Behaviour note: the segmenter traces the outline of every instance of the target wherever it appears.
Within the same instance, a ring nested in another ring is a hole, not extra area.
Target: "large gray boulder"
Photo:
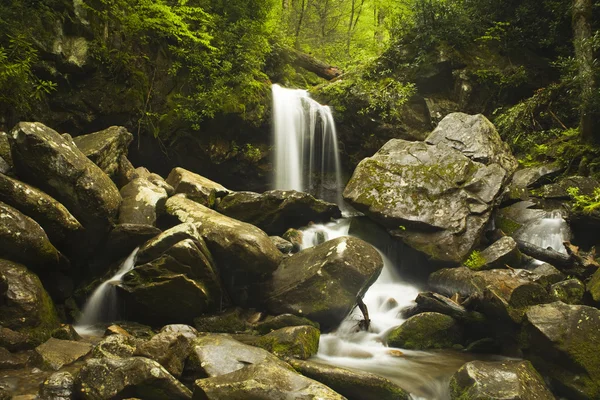
[[[226,195],[231,192],[221,185],[209,179],[179,167],[171,171],[166,180],[167,183],[173,187],[176,193],[184,194],[189,198],[209,207],[213,207],[216,199]]]
[[[51,269],[58,265],[60,257],[58,251],[52,244],[46,235],[45,231],[32,219],[12,207],[0,202],[0,257],[22,263],[38,270]]]
[[[44,369],[58,370],[62,368],[63,366],[71,364],[87,355],[92,349],[92,345],[88,343],[79,341],[63,340],[52,338],[50,339],[37,347],[36,346],[34,357],[34,362],[40,367]]]
[[[183,372],[184,364],[191,350],[191,344],[193,339],[182,333],[165,331],[157,334],[148,341],[144,342],[137,346],[134,355],[149,358],[156,361],[160,364],[170,373],[175,377],[179,378]]]
[[[450,383],[451,393],[451,400],[458,400],[463,399],[476,400],[503,399],[518,400],[549,400],[555,398],[546,386],[544,380],[528,361],[510,360],[489,362],[483,361],[474,361],[466,363],[454,374]]]
[[[74,384],[74,378],[69,372],[63,371],[65,372],[56,372],[46,379],[43,382],[40,386],[39,399],[42,400],[71,400],[74,396],[73,388]]]
[[[10,136],[13,159],[18,176],[40,188],[63,204],[82,224],[88,233],[104,234],[115,221],[121,199],[118,189],[108,176],[79,150],[71,141],[49,128],[40,123],[20,122],[11,132]]]
[[[436,145],[393,139],[384,145],[374,156],[361,161],[345,189],[344,196],[352,205],[388,229],[393,236],[401,237],[408,245],[436,259],[458,263],[464,259],[478,243],[485,226],[489,220],[494,202],[502,189],[507,173],[499,164],[486,165],[476,162],[444,143]]]
[[[319,323],[322,329],[326,331],[336,328],[356,304],[356,298],[363,295],[379,275],[383,267],[382,258],[374,247],[360,239],[349,237],[340,237],[315,247],[304,250],[284,260],[274,274],[264,294],[266,308],[273,314],[289,313],[305,317]]]
[[[223,215],[181,195],[177,195],[168,199],[166,206],[167,213],[178,218],[182,222],[188,222],[193,223],[206,243],[218,266],[222,280],[228,292],[235,304],[240,305],[256,304],[262,290],[260,286],[272,273],[278,266],[283,256],[265,233],[257,227],[231,218]]]
[[[10,347],[24,347],[30,344],[36,345],[49,338],[52,332],[60,326],[59,321],[52,301],[36,275],[29,271],[25,266],[9,261],[0,259],[0,325],[6,330],[22,331],[27,338],[16,338],[17,335],[8,332],[2,336],[8,343],[1,343]]]
[[[144,178],[136,178],[121,188],[120,193],[123,199],[122,203],[119,210],[119,224],[141,224],[155,226],[158,217],[164,210],[164,205],[168,197],[167,191],[162,187],[156,185],[149,180]]]
[[[307,193],[294,191],[272,190],[261,194],[252,192],[235,192],[223,197],[215,209],[225,215],[257,226],[270,235],[281,235],[289,228],[296,228],[306,225],[310,222],[322,222],[341,217],[341,212],[337,205],[320,200]]]
[[[65,248],[69,243],[77,238],[82,232],[83,228],[79,222],[63,205],[53,198],[40,190],[34,187],[5,175],[0,174],[0,200],[36,221],[43,229],[53,244],[60,248]]]
[[[120,160],[122,156],[127,156],[129,143],[133,140],[133,136],[125,127],[119,126],[113,126],[101,131],[76,137],[73,140],[82,153],[84,154],[105,172],[108,176],[113,176],[118,172],[120,165]]]
[[[162,400],[166,399],[183,400],[191,398],[191,391],[173,377],[158,362],[142,357],[130,357],[132,358],[117,359],[105,358],[88,360],[81,370],[75,381],[75,390],[78,394],[78,398],[86,400],[105,400],[121,398],[138,398],[146,400]]]
[[[536,368],[545,375],[549,376],[557,391],[570,399],[591,399],[600,398],[600,361],[598,357],[600,350],[600,310],[592,307],[577,305],[570,305],[560,302],[549,303],[532,307],[527,311],[523,337],[525,346],[524,353],[526,358],[530,359]]]

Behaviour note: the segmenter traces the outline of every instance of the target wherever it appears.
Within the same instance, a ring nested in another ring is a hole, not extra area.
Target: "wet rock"
[[[60,248],[64,248],[69,245],[71,240],[76,240],[78,235],[82,234],[83,228],[81,225],[62,204],[38,189],[34,187],[2,174],[0,174],[0,200],[36,221],[41,226],[48,237],[54,245]]]
[[[114,176],[119,169],[121,157],[127,155],[129,145],[133,139],[133,135],[127,131],[126,127],[118,126],[113,126],[104,130],[97,132],[76,137],[72,139],[81,152],[91,160],[109,176]]]
[[[108,176],[69,141],[64,138],[55,131],[39,123],[20,122],[12,131],[10,136],[12,153],[18,175],[41,189],[62,203],[85,228],[87,233],[93,232],[99,235],[108,231],[116,217],[121,200],[118,190]]]
[[[109,255],[110,260],[117,260],[130,254],[135,248],[140,246],[149,240],[161,234],[161,230],[151,225],[129,224],[119,224],[110,232],[105,246],[106,250],[105,254]]]
[[[305,326],[307,325],[312,326],[318,329],[319,328],[319,324],[310,320],[306,318],[297,316],[292,314],[282,314],[275,316],[269,316],[263,321],[257,323],[254,327],[255,330],[261,334],[266,334],[272,331],[278,330],[282,328],[290,327],[295,326]]]
[[[125,358],[132,357],[135,351],[139,340],[129,335],[125,335],[121,333],[114,333],[102,339],[94,348],[91,355],[95,358]]]
[[[22,353],[13,354],[4,347],[0,347],[0,370],[7,369],[17,369],[24,368],[29,360],[29,355]]]
[[[119,224],[138,224],[155,226],[158,216],[164,212],[164,205],[168,197],[166,190],[163,188],[154,184],[147,179],[141,178],[136,178],[121,188],[120,193],[123,199],[119,211]]]
[[[234,192],[221,199],[216,210],[225,215],[254,225],[271,235],[284,233],[289,228],[296,228],[306,225],[310,222],[323,222],[328,221],[332,218],[341,218],[341,213],[337,205],[320,200],[307,193],[294,191],[272,190],[261,194],[250,192]]]
[[[546,215],[546,211],[538,209],[532,209],[536,204],[529,201],[521,201],[510,206],[502,208],[498,211],[495,221],[498,228],[508,235],[512,235],[525,225],[532,221],[542,218]]]
[[[516,159],[512,154],[508,145],[502,141],[493,124],[484,116],[480,114],[476,115],[469,115],[462,113],[453,113],[448,115],[441,121],[433,132],[425,139],[426,143],[436,145],[443,143],[459,151],[473,160],[487,165],[492,164],[499,164],[507,173],[507,178],[517,169],[518,163]]]
[[[167,193],[169,197],[175,194],[175,190],[170,184],[166,182],[166,180],[156,173],[152,173],[147,169],[143,167],[138,167],[132,172],[130,180],[137,179],[144,179],[149,181],[156,186],[164,189]]]
[[[509,320],[519,323],[522,321],[525,312],[529,306],[550,302],[550,298],[545,289],[534,280],[538,277],[530,271],[522,270],[490,270],[474,272],[465,267],[442,269],[430,275],[429,280],[429,285],[441,293],[451,296],[458,292],[461,296],[467,297],[474,294],[478,296],[482,312],[487,315]]]
[[[71,400],[74,396],[73,388],[74,384],[74,378],[70,373],[65,371],[66,372],[56,372],[46,379],[40,386],[39,399],[42,400]]]
[[[521,169],[515,172],[510,183],[505,190],[504,200],[526,200],[529,198],[531,189],[537,188],[545,184],[549,183],[561,173],[564,169],[563,167],[557,164],[547,164],[545,165]]]
[[[474,270],[497,269],[505,268],[507,265],[513,268],[517,268],[521,265],[522,259],[522,255],[518,248],[517,244],[513,238],[506,235],[495,242],[480,253],[481,265],[476,263],[468,265],[470,269]]]
[[[0,347],[4,347],[11,351],[17,351],[26,349],[32,347],[30,343],[30,339],[28,335],[24,333],[14,331],[6,327],[0,326]]]
[[[252,225],[230,218],[197,203],[180,195],[176,195],[168,200],[166,204],[167,213],[178,218],[182,222],[190,222],[194,224],[207,245],[219,268],[221,278],[234,304],[243,306],[256,303],[258,297],[262,292],[260,285],[278,266],[283,256],[264,232]]]
[[[294,372],[291,368],[272,363],[267,363],[259,365],[250,365],[228,374],[206,379],[200,379],[195,382],[193,399],[198,400],[227,400],[235,398],[244,399],[278,400],[284,398],[315,400],[341,400],[345,398],[324,385]]]
[[[171,333],[183,336],[190,340],[196,339],[199,333],[196,329],[191,326],[183,324],[170,324],[172,325],[167,325],[162,328],[159,333]]]
[[[387,379],[371,373],[360,371],[341,368],[309,361],[295,360],[289,360],[290,365],[297,371],[307,377],[320,382],[334,390],[340,394],[350,399],[361,400],[369,400],[373,399],[384,400],[406,400],[410,399],[409,393]]]
[[[207,315],[198,317],[194,319],[194,325],[199,332],[220,333],[239,333],[247,330],[249,326],[244,315],[244,311],[238,308],[227,310],[222,313],[214,315]]]
[[[462,327],[451,317],[443,314],[432,312],[425,312],[409,318],[401,325],[390,330],[386,337],[387,346],[417,350],[449,348],[462,343],[463,339]]]
[[[132,337],[132,335],[130,334],[124,329],[118,325],[113,324],[107,327],[104,333],[104,336],[117,335],[122,335],[128,337]]]
[[[273,314],[289,313],[305,317],[319,323],[322,329],[326,331],[336,328],[355,305],[357,296],[362,296],[379,275],[383,267],[383,262],[378,252],[370,245],[360,239],[349,237],[341,237],[315,247],[307,249],[284,260],[274,273],[268,289],[264,293],[266,309]]]
[[[142,324],[138,322],[128,321],[119,321],[115,325],[126,331],[130,335],[138,339],[147,340],[154,336],[157,332],[154,332],[150,326]]]
[[[76,332],[72,325],[68,324],[61,324],[60,327],[52,332],[52,337],[57,339],[66,340],[77,341],[82,339],[80,335]]]
[[[544,287],[554,284],[566,279],[566,276],[560,271],[552,265],[547,263],[542,263],[544,264],[534,266],[530,271],[533,273],[532,280],[537,283]]]
[[[10,261],[0,259],[0,280],[4,289],[0,292],[0,325],[11,330],[19,331],[28,337],[27,342],[35,346],[49,337],[52,331],[59,327],[59,323],[53,303],[37,276],[21,265]],[[3,329],[1,337],[16,347],[20,347],[21,340]],[[2,344],[6,346],[7,342]]]
[[[296,229],[290,228],[282,235],[282,238],[288,241],[293,244],[292,252],[297,252],[301,250],[303,241],[303,232]]]
[[[570,279],[564,281],[553,284],[550,288],[550,294],[553,300],[557,301],[561,301],[567,304],[582,304],[585,291],[585,286],[580,280],[576,279]]]
[[[269,237],[275,246],[279,249],[281,253],[286,254],[287,254],[291,253],[294,247],[292,243],[278,236],[271,236]]]
[[[149,358],[156,361],[160,364],[170,373],[176,377],[180,377],[183,371],[185,361],[190,353],[192,340],[186,335],[171,331],[163,331],[152,337],[149,341],[139,344],[135,350],[134,355]]]
[[[600,365],[597,355],[600,350],[600,310],[592,307],[577,305],[570,305],[560,302],[535,306],[527,310],[524,328],[525,355],[543,375],[550,377],[553,385],[559,393],[571,399],[585,399],[600,398]]]
[[[295,326],[282,328],[271,332],[257,339],[253,344],[266,350],[280,357],[291,357],[305,360],[317,353],[319,344],[320,330],[312,326]]]
[[[597,270],[592,276],[586,285],[586,291],[591,295],[592,299],[596,302],[600,302],[600,270]]]
[[[88,343],[50,338],[50,339],[36,348],[34,357],[37,365],[44,369],[60,370],[63,366],[68,365],[84,357],[92,351],[92,345]]]
[[[0,257],[22,263],[38,270],[49,269],[55,268],[58,264],[60,257],[57,249],[52,245],[43,229],[33,220],[7,204],[0,202]]]
[[[100,359],[91,359],[86,362],[76,379],[74,387],[80,398],[94,400],[137,397],[145,400],[182,399],[191,399],[191,391],[173,377],[158,362],[142,357],[131,357],[133,358],[113,359],[106,358]]]
[[[221,185],[197,174],[182,168],[174,168],[165,181],[173,187],[176,193],[183,193],[187,197],[208,207],[213,207],[215,203],[215,199],[226,196],[230,191]]]
[[[554,399],[553,395],[546,386],[544,380],[528,361],[507,360],[493,362],[475,361],[469,362],[462,366],[454,375],[450,383],[451,393],[451,399],[455,400],[462,399],[482,400],[495,399],[527,400],[542,399]]]
[[[493,203],[502,188],[507,172],[498,164],[485,165],[472,160],[458,151],[443,143],[434,146],[423,143],[392,139],[372,157],[364,159],[357,167],[344,192],[344,198],[359,210],[388,229],[393,236],[400,237],[408,245],[438,260],[460,263],[479,242],[482,232],[490,217]]]

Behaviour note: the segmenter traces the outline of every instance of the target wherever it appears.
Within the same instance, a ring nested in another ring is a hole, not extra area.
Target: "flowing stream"
[[[120,283],[123,276],[128,272],[132,270],[135,264],[135,259],[139,248],[136,248],[123,262],[117,272],[109,279],[105,281],[96,288],[85,304],[81,316],[74,327],[78,333],[87,335],[94,334],[98,334],[96,325],[103,322],[111,322],[117,319],[119,310],[116,286]]]

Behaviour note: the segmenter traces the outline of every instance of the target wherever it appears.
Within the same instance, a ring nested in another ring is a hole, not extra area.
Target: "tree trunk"
[[[592,44],[591,40],[592,36],[591,22],[592,16],[592,0],[573,0],[573,4],[572,19],[575,55],[578,65],[581,90],[580,129],[581,138],[585,141],[590,142],[598,140],[595,136],[593,123],[594,117],[593,102],[593,98],[596,89],[596,85],[593,68],[594,57]]]
[[[315,58],[308,54],[300,52],[296,50],[290,49],[291,54],[295,64],[302,68],[314,73],[320,77],[329,80],[331,80],[341,75],[342,71],[335,67]]]
[[[296,29],[295,36],[295,44],[296,48],[300,48],[299,37],[301,28],[306,8],[305,4],[305,0],[302,0],[300,13]]]

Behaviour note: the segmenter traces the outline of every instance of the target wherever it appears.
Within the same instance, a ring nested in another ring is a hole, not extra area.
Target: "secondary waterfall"
[[[117,294],[115,285],[121,282],[122,277],[128,272],[132,270],[135,264],[135,259],[139,248],[136,248],[123,262],[117,272],[109,279],[105,281],[96,288],[86,303],[83,308],[82,314],[74,328],[80,333],[85,334],[94,333],[93,325],[103,322],[113,322],[118,316]]]
[[[567,254],[566,248],[563,244],[564,241],[569,241],[571,234],[568,224],[564,219],[561,210],[554,210],[548,212],[541,218],[535,220],[525,225],[516,232],[515,237],[521,240],[535,245],[545,249],[549,247],[555,251]]]
[[[274,189],[293,190],[308,192],[320,198],[341,203],[342,177],[337,136],[333,116],[329,107],[321,105],[310,97],[306,90],[288,89],[273,84],[272,88],[273,100],[273,121],[275,156],[275,170]]]

